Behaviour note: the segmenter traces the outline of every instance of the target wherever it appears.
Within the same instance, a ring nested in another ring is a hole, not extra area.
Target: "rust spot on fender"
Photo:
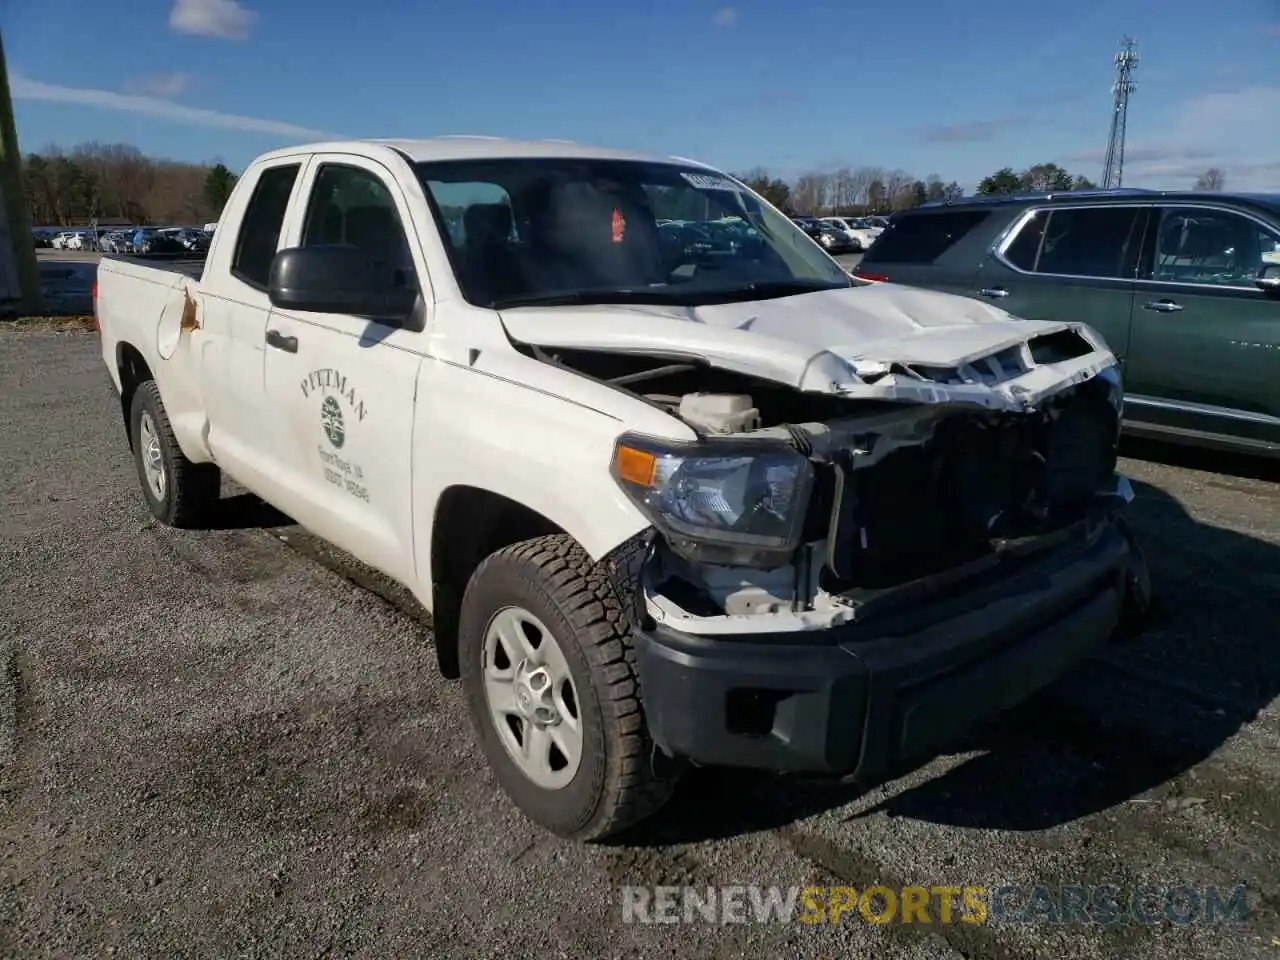
[[[183,309],[180,326],[180,330],[184,332],[188,332],[200,329],[200,325],[197,315],[197,306],[195,300],[191,295],[189,289],[184,288],[184,300]]]

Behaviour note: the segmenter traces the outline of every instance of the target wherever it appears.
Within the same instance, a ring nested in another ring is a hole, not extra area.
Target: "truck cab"
[[[1112,355],[1085,323],[1028,323],[974,300],[857,282],[807,234],[737,179],[688,160],[542,142],[445,137],[426,141],[320,143],[272,152],[256,160],[236,183],[203,264],[103,260],[96,303],[104,360],[116,385],[144,499],[157,519],[180,528],[203,525],[216,511],[224,473],[322,538],[408,587],[431,614],[439,668],[465,683],[473,725],[501,786],[531,819],[563,837],[602,839],[654,812],[691,762],[874,779],[1060,676],[1147,602],[1146,572],[1122,514],[1131,490],[1114,468],[1123,392]],[[747,223],[731,255],[661,241],[661,219]]]

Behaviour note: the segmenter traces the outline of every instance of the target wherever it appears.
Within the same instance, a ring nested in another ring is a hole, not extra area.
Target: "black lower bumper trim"
[[[921,625],[920,610],[913,611],[910,621],[849,624],[819,632],[782,634],[747,642],[690,635],[660,624],[638,635],[636,653],[648,724],[656,743],[668,752],[703,764],[750,767],[780,772],[850,776],[873,781],[902,764],[928,755],[979,721],[1008,708],[1070,671],[1082,658],[1107,641],[1119,619],[1134,553],[1120,521],[1111,522],[1088,546],[1056,551],[1001,582],[1004,589],[975,591],[976,606]]]

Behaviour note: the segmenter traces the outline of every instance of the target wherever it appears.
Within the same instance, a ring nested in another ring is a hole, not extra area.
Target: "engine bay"
[[[871,599],[982,561],[1011,542],[1046,538],[1086,519],[1114,482],[1120,419],[1111,381],[1099,376],[1071,385],[1033,409],[1017,413],[981,409],[972,404],[891,403],[801,392],[783,385],[678,359],[568,351],[551,355],[537,349],[535,355],[625,390],[687,423],[701,436],[779,440],[803,454],[813,466],[814,480],[804,519],[803,543],[788,563],[762,569],[699,562],[671,544],[660,544],[645,572],[647,596],[655,613],[682,620],[682,628],[742,632],[746,622],[768,613],[769,630],[785,629],[779,619],[805,630],[856,617]]]

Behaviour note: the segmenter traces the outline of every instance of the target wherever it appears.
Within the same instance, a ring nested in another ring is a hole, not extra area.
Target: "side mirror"
[[[1255,280],[1255,285],[1270,296],[1280,297],[1280,263],[1268,263],[1263,265]]]
[[[405,284],[401,271],[370,257],[367,252],[352,246],[336,245],[292,248],[279,251],[274,257],[269,276],[268,293],[271,304],[286,310],[343,314],[393,320],[400,323],[409,317],[416,304],[419,293],[415,286]]]

